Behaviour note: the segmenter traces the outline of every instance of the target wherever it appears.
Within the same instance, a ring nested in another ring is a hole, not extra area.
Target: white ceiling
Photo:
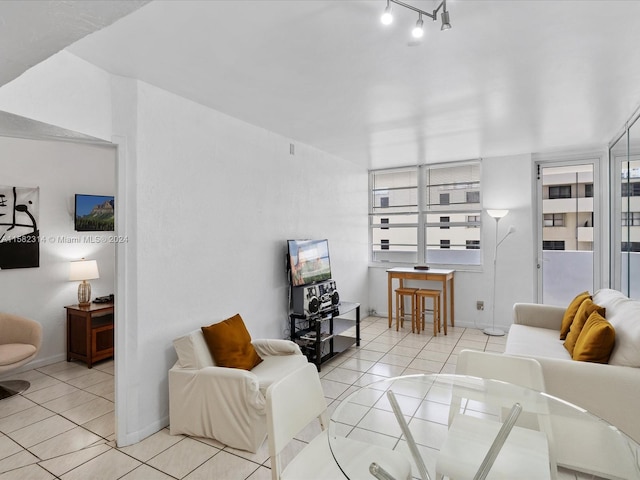
[[[0,81],[0,86],[14,79],[31,67],[37,64],[88,34],[111,24],[149,1],[145,0],[114,1],[108,0],[70,0],[60,1],[38,0],[1,0],[0,5]]]
[[[37,0],[0,0],[0,86],[17,78],[28,69],[53,55],[84,36],[111,24],[115,21],[147,3],[149,0],[112,1],[108,0],[67,0],[63,1]],[[96,142],[95,138],[5,112],[0,111],[0,135],[17,137],[59,138]]]
[[[115,74],[137,78],[243,120],[367,166],[377,167],[607,145],[640,103],[640,1],[593,0],[517,1],[448,0],[453,29],[441,33],[439,24],[425,17],[425,37],[420,45],[411,46],[409,32],[418,15],[395,5],[396,20],[390,28],[379,23],[385,0],[184,1],[156,0],[69,46],[68,51]],[[413,5],[430,12],[438,3],[434,1],[407,0]],[[114,7],[128,2],[109,1]],[[22,18],[23,23],[32,24],[32,18]]]

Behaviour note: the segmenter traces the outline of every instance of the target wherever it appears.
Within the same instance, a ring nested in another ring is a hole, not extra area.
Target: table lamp
[[[91,286],[86,280],[99,279],[99,274],[96,260],[83,260],[71,262],[69,280],[72,281],[81,281],[78,288],[78,304],[81,306],[88,306],[91,302]]]

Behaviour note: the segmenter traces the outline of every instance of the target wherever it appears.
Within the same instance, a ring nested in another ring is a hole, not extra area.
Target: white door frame
[[[608,230],[601,227],[606,218],[603,207],[608,201],[602,198],[602,193],[608,190],[602,188],[603,168],[606,173],[607,164],[602,160],[607,158],[607,151],[592,151],[561,154],[536,154],[532,156],[534,172],[533,178],[534,184],[533,189],[535,206],[533,218],[533,230],[536,241],[536,266],[534,273],[535,297],[538,303],[543,303],[543,256],[542,189],[541,168],[592,164],[594,185],[593,198],[594,231],[593,240],[593,289],[601,288],[602,283],[603,260],[607,261],[609,255],[602,255],[603,250],[609,242],[603,242],[603,232],[605,232],[608,240]]]

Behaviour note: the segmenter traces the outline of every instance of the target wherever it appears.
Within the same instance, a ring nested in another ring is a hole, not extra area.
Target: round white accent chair
[[[26,364],[36,357],[42,344],[42,328],[39,322],[12,314],[0,312],[0,375]],[[30,387],[30,383],[24,380],[8,380],[0,382],[0,400],[22,393]]]

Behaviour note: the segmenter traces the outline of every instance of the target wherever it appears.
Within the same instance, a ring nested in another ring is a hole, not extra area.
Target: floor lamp
[[[493,265],[493,287],[492,296],[493,294],[492,303],[492,328],[485,328],[483,331],[484,334],[492,336],[504,336],[505,332],[499,328],[495,328],[495,309],[496,287],[496,282],[497,272],[496,268],[497,264],[498,248],[501,243],[511,234],[515,232],[514,227],[510,226],[504,237],[498,242],[498,226],[500,219],[506,216],[510,211],[506,209],[501,209],[499,210],[487,210],[487,213],[496,220],[495,235],[495,245]]]

